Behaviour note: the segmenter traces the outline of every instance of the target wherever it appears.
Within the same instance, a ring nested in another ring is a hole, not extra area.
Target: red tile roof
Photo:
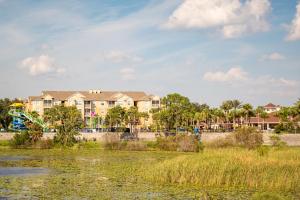
[[[268,108],[275,108],[279,106],[277,106],[272,103],[269,103],[263,107]]]
[[[252,124],[256,124],[269,123],[276,124],[280,123],[280,121],[279,117],[277,117],[274,113],[270,113],[269,115],[268,113],[268,118],[264,119],[261,119],[263,118],[257,116],[255,117],[251,117],[250,119],[250,123]]]

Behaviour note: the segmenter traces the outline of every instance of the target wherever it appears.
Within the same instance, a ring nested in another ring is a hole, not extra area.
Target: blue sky
[[[113,90],[139,90],[162,96],[169,93],[178,92],[188,97],[193,101],[218,106],[223,100],[236,98],[259,106],[271,102],[288,106],[300,98],[300,5],[298,0],[148,0],[116,0],[84,1],[70,0],[60,1],[0,0],[0,97],[23,97],[40,94],[40,90],[86,90],[90,89]]]

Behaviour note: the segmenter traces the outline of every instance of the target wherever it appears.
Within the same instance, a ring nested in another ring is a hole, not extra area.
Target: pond
[[[231,199],[249,199],[256,191],[244,189],[233,190],[222,188],[207,188],[205,189],[194,186],[171,184],[158,184],[146,181],[143,177],[141,170],[146,167],[150,167],[156,163],[182,155],[186,155],[190,153],[166,152],[146,152],[106,151],[98,149],[77,149],[23,150],[1,149],[0,154],[0,198],[13,199],[120,199]]]
[[[49,172],[49,170],[45,168],[39,168],[21,167],[0,167],[0,176],[29,176],[33,175],[48,174]]]

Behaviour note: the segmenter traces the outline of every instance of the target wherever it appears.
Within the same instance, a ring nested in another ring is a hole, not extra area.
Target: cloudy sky
[[[284,105],[293,104],[300,96],[300,2],[296,0],[125,0],[91,0],[87,1],[67,0],[62,1],[58,0],[41,1],[29,0],[0,0],[0,97],[23,97],[39,94],[41,90],[85,90],[90,89],[113,90],[140,90],[150,93],[161,95],[174,92],[178,92],[197,102],[218,105],[224,100],[236,98],[257,105],[271,102]]]

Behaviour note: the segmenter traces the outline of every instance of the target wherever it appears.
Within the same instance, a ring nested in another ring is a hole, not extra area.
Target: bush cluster
[[[201,150],[203,150],[203,146],[202,143],[200,143],[197,137],[193,135],[189,135],[181,134],[180,135],[164,137],[161,137],[157,139],[157,145],[160,150],[171,151],[191,152],[198,152]]]
[[[13,148],[33,148],[48,149],[52,148],[54,145],[53,140],[49,139],[43,140],[41,140],[41,137],[36,137],[37,134],[30,134],[33,132],[27,131],[22,131],[24,132],[16,133],[13,137],[9,142],[9,145]]]
[[[103,145],[105,150],[123,150],[134,151],[138,151],[147,150],[147,144],[143,142],[139,141],[127,141],[121,140],[119,134],[106,134],[104,137],[104,143]]]
[[[236,130],[233,134],[229,135],[224,138],[220,138],[206,144],[208,147],[217,148],[222,148],[238,146],[243,147],[250,149],[254,149],[261,146],[263,143],[263,136],[261,132],[260,132],[256,129],[252,127],[250,127],[245,126],[237,129]]]
[[[275,126],[274,132],[278,134],[282,132],[283,132],[296,133],[294,132],[299,133],[300,131],[300,127],[295,125],[296,124],[292,122],[288,122],[286,123],[281,123]]]
[[[263,137],[262,133],[253,127],[249,127],[245,126],[237,129],[233,134],[233,136],[237,145],[245,147],[249,149],[253,149],[258,147],[262,145],[264,141],[263,142]]]

